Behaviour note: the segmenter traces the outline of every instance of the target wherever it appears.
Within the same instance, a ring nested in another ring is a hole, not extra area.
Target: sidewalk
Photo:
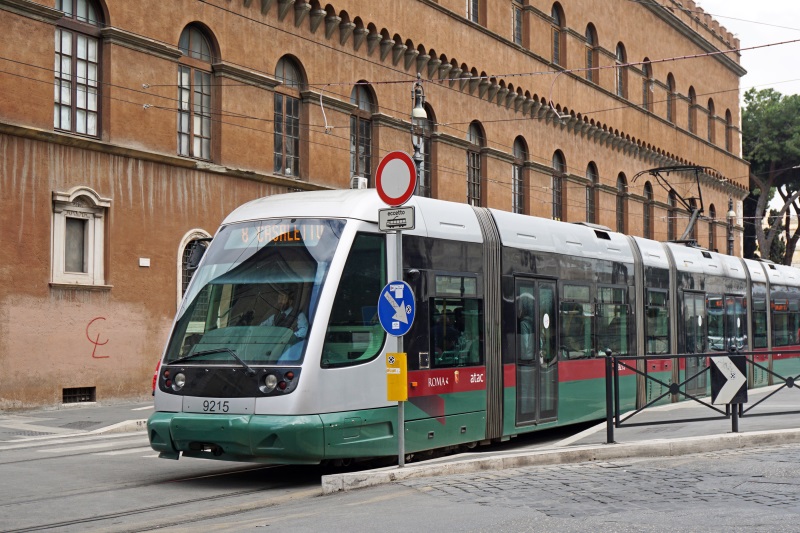
[[[40,439],[58,436],[113,433],[146,430],[146,420],[152,412],[153,400],[128,403],[110,404],[85,403],[71,404],[63,404],[55,408],[16,412],[0,412],[0,442],[14,442],[33,439]]]

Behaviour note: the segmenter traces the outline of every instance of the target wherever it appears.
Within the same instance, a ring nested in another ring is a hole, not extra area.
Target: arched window
[[[597,168],[594,162],[590,162],[586,171],[586,176],[589,183],[586,188],[586,221],[590,223],[598,223],[596,208],[596,199],[598,180],[598,173]]]
[[[482,198],[482,179],[481,149],[484,145],[485,141],[480,124],[474,121],[469,128],[467,138],[469,145],[467,152],[467,203],[474,206],[481,206]]]
[[[645,183],[644,190],[644,194],[645,200],[643,208],[643,234],[645,238],[653,239],[653,211],[654,207],[653,200],[653,189],[651,184],[649,181]]]
[[[350,102],[356,106],[350,118],[350,177],[359,176],[367,178],[368,184],[371,180],[372,125],[371,116],[375,111],[374,102],[370,88],[361,82],[351,91]]]
[[[708,132],[707,137],[709,142],[714,143],[715,141],[715,108],[714,104],[713,99],[708,99],[708,122],[707,120],[708,127]]]
[[[212,102],[211,63],[213,59],[213,52],[209,38],[199,26],[189,25],[182,31],[179,42],[179,48],[183,54],[179,63],[179,79],[178,150],[179,155],[208,160],[212,158]]]
[[[527,213],[526,196],[526,170],[524,166],[528,157],[526,143],[521,137],[517,137],[514,142],[513,151],[514,161],[512,165],[512,211],[515,213]]]
[[[716,251],[715,224],[716,226],[716,210],[714,204],[711,204],[709,208],[708,235],[708,249]]]
[[[178,286],[177,301],[179,305],[195,272],[196,265],[191,265],[190,260],[192,256],[192,252],[197,243],[211,238],[210,234],[204,230],[200,229],[194,229],[185,234],[179,245],[178,252]]]
[[[566,66],[566,43],[565,39],[566,33],[566,23],[563,10],[559,4],[555,3],[552,7],[551,12],[552,36],[552,62],[557,65]]]
[[[417,194],[426,197],[432,197],[434,173],[433,162],[433,150],[432,137],[435,125],[435,116],[432,108],[428,103],[424,103],[424,107],[428,118],[422,121],[422,146],[423,162],[421,171],[418,177]]]
[[[599,83],[599,70],[595,70],[599,65],[598,39],[596,29],[592,24],[587,24],[585,35],[586,41],[586,79],[591,82],[595,83]]]
[[[677,237],[677,205],[676,194],[674,191],[670,191],[668,197],[668,209],[667,232],[667,241],[675,241]]]
[[[300,95],[300,89],[305,83],[299,64],[289,56],[284,56],[278,62],[276,67],[275,76],[282,84],[275,89],[274,100],[274,173],[295,177],[300,177],[300,116],[301,112]]]
[[[643,70],[642,89],[642,107],[648,111],[652,111],[653,97],[653,80],[652,67],[648,58],[645,58],[642,69]]]
[[[564,208],[563,181],[566,170],[566,163],[563,154],[558,150],[553,154],[552,163],[553,172],[552,175],[552,216],[553,220],[564,220]]]
[[[688,128],[689,132],[696,134],[697,123],[696,114],[696,95],[694,87],[690,87],[688,94]]]
[[[101,74],[100,70],[102,11],[92,0],[57,0],[55,8],[63,12],[63,16],[57,23],[55,34],[55,54],[54,129],[95,137],[100,135],[99,117],[101,97]]]
[[[666,117],[668,122],[674,122],[675,112],[675,81],[672,73],[668,73],[667,82],[668,87],[667,92],[667,113]]]
[[[727,152],[733,152],[733,142],[734,128],[732,120],[732,115],[730,109],[727,109],[725,116],[726,127],[725,134],[725,147]]]
[[[625,233],[626,221],[627,218],[626,213],[625,197],[627,192],[627,181],[623,172],[618,175],[616,187],[617,187],[616,206],[616,231],[620,233]]]
[[[627,58],[624,45],[622,43],[618,43],[616,47],[615,59],[616,71],[616,95],[623,98],[627,98],[627,67],[623,65],[627,64]]]

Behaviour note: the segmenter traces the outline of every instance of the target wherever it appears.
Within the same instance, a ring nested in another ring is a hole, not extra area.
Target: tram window
[[[669,353],[669,338],[668,301],[667,293],[663,291],[647,290],[646,317],[645,325],[646,345],[646,355],[656,355]]]
[[[753,309],[752,313],[753,327],[753,343],[754,348],[767,348],[767,324],[766,301],[763,299],[758,299],[753,301]]]
[[[798,327],[798,314],[797,309],[798,305],[796,300],[777,299],[772,301],[772,319],[773,347],[787,346],[797,343]]]
[[[590,290],[589,286],[573,285],[564,285],[560,311],[561,321],[561,328],[560,357],[565,360],[587,358],[594,356],[592,348],[592,329],[594,316],[593,307],[590,301]]]
[[[331,311],[322,352],[321,367],[326,368],[348,366],[359,364],[372,360],[379,354],[385,339],[385,333],[378,321],[375,295],[379,294],[386,281],[385,240],[382,235],[359,233],[355,238],[344,268]]]
[[[722,297],[717,295],[713,296],[709,295],[706,300],[707,316],[707,346],[710,351],[727,351],[725,344],[725,316],[724,303]]]
[[[728,320],[727,347],[735,346],[737,350],[744,350],[747,343],[746,312],[746,300],[742,297],[735,296],[733,297],[726,297],[726,313]]]
[[[628,355],[628,308],[625,288],[599,287],[598,292],[597,317],[596,321],[597,333],[597,351],[604,354],[609,348],[613,354]]]
[[[481,300],[462,298],[433,298],[431,302],[431,312],[430,335],[432,359],[432,368],[483,365],[483,359],[483,313]]]

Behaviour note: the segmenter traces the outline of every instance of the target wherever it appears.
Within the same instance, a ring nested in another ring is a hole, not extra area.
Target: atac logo
[[[457,385],[459,382],[459,372],[457,369],[454,373],[454,380]]]
[[[390,365],[394,365],[396,360],[395,361],[395,357],[393,355],[389,355],[391,356],[388,356],[388,364]]]

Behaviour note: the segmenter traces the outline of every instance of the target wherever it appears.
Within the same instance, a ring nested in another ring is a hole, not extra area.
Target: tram
[[[407,454],[505,440],[526,432],[604,418],[604,354],[665,355],[648,361],[645,370],[665,383],[681,382],[707,364],[706,353],[739,348],[764,352],[758,362],[778,372],[800,374],[800,359],[780,356],[778,350],[797,346],[800,321],[800,272],[789,267],[727,256],[685,243],[664,243],[615,233],[602,226],[561,222],[415,196],[408,204],[415,208],[417,226],[402,235],[402,273],[396,272],[395,234],[378,231],[378,210],[384,207],[374,189],[292,193],[262,198],[239,207],[225,219],[202,258],[179,309],[156,376],[155,409],[147,424],[150,445],[165,458],[193,457],[281,464],[312,464],[397,455],[399,431],[404,431]],[[377,318],[378,296],[388,281],[398,279],[407,281],[415,293],[416,317],[402,344],[408,356],[408,392],[404,428],[398,428],[397,403],[387,401],[386,353],[397,351],[397,338],[386,334]],[[630,371],[622,371],[619,394],[626,408],[635,408],[665,392]],[[686,384],[686,393],[704,395],[710,387],[703,373]],[[768,372],[755,370],[748,375],[751,388],[769,384]],[[699,354],[678,365],[668,354]]]

